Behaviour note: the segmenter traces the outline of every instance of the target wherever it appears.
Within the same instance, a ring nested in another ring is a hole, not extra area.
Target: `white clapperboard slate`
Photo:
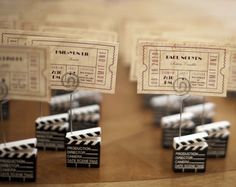
[[[93,128],[89,129],[70,132],[67,133],[66,138],[66,163],[67,167],[89,167],[98,168],[100,165],[100,148],[101,138],[99,137],[101,133],[101,128],[99,127],[95,127],[97,128]]]
[[[36,136],[38,143],[37,142],[37,147],[38,149],[47,150],[56,150],[61,151],[65,150],[65,136],[69,129],[69,123],[68,125],[69,118],[69,114],[67,113],[62,113],[64,114],[59,114],[41,117],[36,119],[35,123],[36,127]],[[99,109],[100,109],[98,105],[90,105],[92,106],[83,107],[72,109],[73,130],[75,130],[80,129],[78,128],[85,129],[95,127],[97,127],[100,119]]]
[[[162,135],[162,147],[165,148],[171,148],[173,144],[173,138],[178,136],[179,135],[180,119],[180,114],[175,114],[173,115],[162,117],[161,121]],[[182,113],[182,118],[181,133],[182,135],[186,135],[194,133],[195,128],[195,124],[192,120],[193,118],[193,114],[191,113]]]
[[[35,122],[36,128],[37,148],[43,150],[56,150],[61,151],[65,150],[65,136],[68,131],[69,127],[68,120],[68,114],[66,113],[62,113],[64,114],[60,114],[54,115],[41,117],[37,118]]]
[[[215,114],[215,107],[216,107],[214,103],[208,102],[203,105],[203,104],[194,105],[192,106],[184,107],[184,112],[189,112],[194,114],[194,119],[193,119],[196,125],[196,126],[201,125],[202,121],[204,121],[204,124],[212,123],[213,122],[213,118]],[[201,118],[203,117],[202,115],[204,114],[204,119]],[[204,112],[203,113],[203,109],[204,107]]]
[[[36,138],[31,138],[33,139],[28,139],[24,140],[11,142],[4,144],[0,144],[0,181],[6,181],[25,182],[34,182],[36,179],[36,171],[37,155],[36,142]]]
[[[206,164],[207,154],[208,144],[206,143],[207,133],[203,132],[202,133],[198,133],[179,137],[175,137],[173,141],[174,154],[173,157],[173,170],[176,172],[205,172],[206,168]]]
[[[219,121],[221,122],[216,122],[209,124],[198,126],[196,128],[196,132],[206,132],[208,133],[208,137],[207,141],[208,145],[208,151],[207,156],[210,157],[225,157],[227,152],[228,142],[229,137],[230,133],[228,129],[230,128],[230,123],[227,121]]]

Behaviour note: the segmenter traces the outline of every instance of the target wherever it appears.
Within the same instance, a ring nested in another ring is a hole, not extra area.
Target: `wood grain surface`
[[[207,172],[202,174],[186,173],[174,173],[171,168],[173,151],[170,149],[163,149],[160,142],[161,136],[161,129],[152,124],[153,114],[151,110],[143,107],[142,96],[136,94],[136,84],[128,82],[128,69],[119,65],[118,70],[117,90],[115,95],[104,95],[104,99],[102,105],[102,119],[100,124],[102,129],[101,165],[99,169],[73,168],[67,168],[65,164],[65,152],[45,151],[39,151],[38,155],[37,182],[26,186],[48,186],[62,186],[80,184],[84,186],[91,186],[99,184],[99,186],[127,186],[132,185],[136,186],[157,185],[172,185],[193,186],[195,183],[199,185],[218,186],[225,183],[230,186],[235,184],[234,175],[236,178],[236,161],[235,157],[236,153],[235,145],[236,139],[235,115],[236,107],[236,98],[207,98],[207,100],[217,103],[217,114],[214,120],[228,120],[232,123],[231,134],[229,141],[228,156],[224,159],[220,158],[207,160]],[[35,128],[34,121],[40,114],[40,103],[20,101],[11,101],[10,106],[10,120],[4,122],[1,126],[5,129],[7,141],[18,140],[35,136]],[[48,114],[48,106],[43,103],[43,115]],[[21,186],[21,184],[5,183],[1,183],[0,185],[12,185]]]

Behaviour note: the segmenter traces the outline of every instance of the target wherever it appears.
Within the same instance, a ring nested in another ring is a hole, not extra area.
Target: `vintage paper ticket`
[[[136,45],[136,35],[143,36],[149,35],[153,36],[154,35],[159,36],[163,34],[164,32],[168,31],[179,30],[183,30],[183,26],[179,24],[170,24],[162,23],[155,21],[147,21],[141,20],[143,21],[138,20],[140,21],[128,21],[122,26],[124,27],[121,33],[121,38],[120,36],[121,44],[121,50],[122,60],[124,64],[125,65],[130,66],[132,63],[133,55],[134,55],[133,51],[137,49],[135,47]],[[131,52],[129,51],[132,50]]]
[[[141,33],[143,34],[134,34],[131,36],[133,41],[132,43],[131,52],[131,59],[130,76],[129,74],[130,81],[137,81],[137,62],[139,59],[138,57],[139,53],[138,48],[138,44],[143,41],[162,41],[165,39],[162,39],[161,35],[155,34],[156,35],[147,34]]]
[[[1,85],[0,94],[0,100],[6,97],[10,99],[26,100],[43,101],[49,101],[50,97],[50,89],[48,79],[48,71],[49,65],[48,56],[48,52],[46,48],[39,48],[11,46],[0,45],[0,87]]]
[[[159,93],[183,95],[188,94],[210,96],[226,96],[229,65],[229,53],[226,46],[217,46],[204,44],[172,42],[157,42],[153,43],[145,42],[141,42],[139,45],[139,57],[137,69],[138,73],[138,93],[153,94]]]
[[[105,30],[115,30],[116,28],[116,26],[114,20],[109,17],[105,15],[101,15],[81,14],[78,15],[78,13],[74,14],[56,13],[50,13],[45,17],[45,21],[48,25],[53,26],[72,27],[76,28],[80,27],[81,28],[85,28]]]
[[[230,55],[230,62],[231,62],[229,70],[229,74],[228,89],[230,91],[236,91],[236,48],[234,48],[232,47],[230,51],[231,52]]]
[[[117,33],[111,31],[101,30],[90,29],[76,28],[61,27],[51,26],[39,26],[38,29],[39,31],[48,32],[53,32],[71,34],[75,34],[79,36],[80,36],[80,38],[92,40],[99,41],[117,42]]]
[[[15,29],[17,20],[18,19],[17,16],[0,16],[0,28],[3,29]]]
[[[206,30],[202,30],[202,32],[190,31],[192,32],[165,32],[162,36],[162,38],[165,38],[171,40],[182,39],[180,40],[195,42],[214,42],[216,41],[227,44],[229,48],[230,54],[230,65],[229,70],[228,83],[227,90],[232,91],[236,91],[236,48],[234,44],[235,42],[234,33],[230,31],[216,32],[215,30],[207,29]]]
[[[30,32],[22,31],[21,32],[12,30],[13,31],[2,31],[1,33],[2,43],[13,44],[27,45],[40,46],[47,46],[51,47],[51,62],[50,81],[52,89],[57,89],[74,90],[79,89],[96,90],[101,92],[110,93],[114,93],[115,89],[116,76],[118,49],[118,43],[101,42],[93,41],[92,42],[84,41],[68,38],[65,37],[68,35],[58,35],[55,33]]]

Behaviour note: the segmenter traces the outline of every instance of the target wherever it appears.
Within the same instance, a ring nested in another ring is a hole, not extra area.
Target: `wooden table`
[[[232,124],[227,158],[212,159],[208,159],[207,164],[207,172],[200,174],[188,173],[174,173],[171,168],[173,151],[161,148],[161,129],[153,125],[153,114],[151,110],[143,107],[142,96],[136,94],[136,84],[128,81],[128,68],[119,65],[118,70],[117,88],[115,95],[104,95],[104,99],[102,105],[102,119],[100,124],[102,129],[101,165],[99,169],[73,168],[67,168],[65,164],[65,152],[45,151],[39,151],[38,158],[38,165],[37,182],[25,185],[28,186],[66,186],[69,184],[87,186],[145,186],[149,185],[156,186],[192,186],[196,185],[219,186],[235,186],[236,184],[236,151],[235,147],[236,137],[235,117],[236,113],[236,98],[207,98],[207,100],[217,103],[217,114],[214,120],[229,120]],[[11,101],[10,106],[10,120],[4,122],[5,133],[8,141],[30,138],[35,136],[35,128],[34,121],[40,114],[40,103],[21,101]],[[0,186],[20,186],[23,184],[11,183],[0,183]],[[42,108],[45,116],[48,112],[48,107],[45,103]]]

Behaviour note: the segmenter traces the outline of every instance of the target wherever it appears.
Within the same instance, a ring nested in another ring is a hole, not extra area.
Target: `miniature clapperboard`
[[[208,146],[208,151],[207,156],[210,157],[225,157],[227,152],[227,148],[229,136],[230,134],[229,130],[230,124],[228,121],[219,121],[221,122],[216,122],[204,125],[198,126],[196,128],[196,132],[204,132],[208,133],[208,137],[207,141],[209,148]]]
[[[98,168],[100,165],[100,148],[101,140],[100,133],[101,135],[101,130],[100,126],[99,127],[89,129],[70,132],[69,131],[66,135],[66,163],[67,167],[89,167]]]
[[[213,121],[213,118],[215,114],[215,107],[216,107],[214,103],[209,102],[202,104],[201,104],[185,107],[184,108],[184,112],[189,112],[194,114],[194,118],[193,121],[195,122],[196,126],[201,125],[202,125],[202,121],[205,124],[214,122]]]
[[[36,139],[34,138],[30,139],[29,139],[0,144],[0,181],[7,181],[26,182],[34,182],[36,179],[36,166],[37,158]]]
[[[35,122],[36,128],[36,137],[38,141],[37,146],[37,148],[45,150],[65,150],[65,136],[69,129],[69,114],[67,113],[61,113],[63,114],[59,114],[41,117],[37,118]],[[93,105],[89,106],[72,109],[73,130],[84,129],[96,127],[98,126],[100,118],[100,114],[99,113],[100,109],[99,105]]]
[[[180,114],[176,114],[168,116],[162,117],[161,121],[162,133],[162,146],[165,148],[171,148],[173,144],[173,138],[178,136],[179,134],[179,128],[181,123],[181,133],[182,135],[186,135],[194,133],[195,127],[195,125],[193,121],[192,122],[193,116],[193,114],[191,113],[182,113],[182,118],[180,118]],[[182,119],[181,122],[180,124],[180,119]]]
[[[100,105],[102,98],[101,94],[97,92],[85,91],[81,91],[79,92],[74,92],[73,95],[73,99],[71,103],[70,98],[70,93],[59,95],[52,97],[50,103],[50,113],[53,114],[63,113],[67,112],[70,108],[74,108],[91,105],[97,104]]]
[[[176,137],[173,140],[174,155],[173,156],[173,170],[176,172],[205,172],[206,168],[206,164],[207,154],[208,145],[206,141],[206,139],[208,135],[206,132],[201,132],[203,133],[198,133],[184,136]]]

